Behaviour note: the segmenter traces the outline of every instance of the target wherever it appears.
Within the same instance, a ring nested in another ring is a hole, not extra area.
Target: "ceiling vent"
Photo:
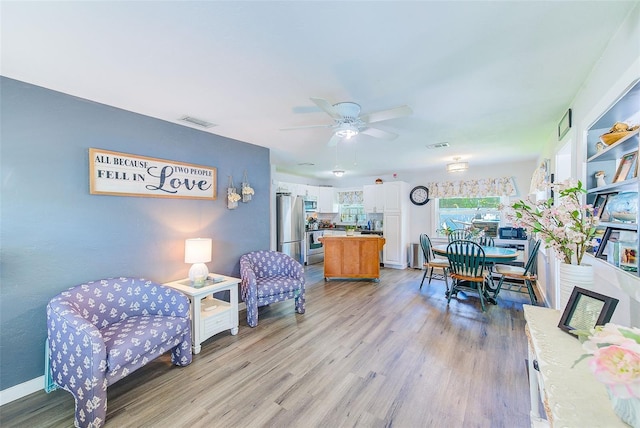
[[[207,128],[217,126],[216,124],[200,119],[190,116],[183,116],[180,120],[200,127]]]
[[[443,142],[441,143],[437,143],[425,146],[429,149],[432,149],[449,147],[449,143],[447,142]]]

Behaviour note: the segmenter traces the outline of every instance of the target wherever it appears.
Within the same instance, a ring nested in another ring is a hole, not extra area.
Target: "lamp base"
[[[203,263],[194,263],[191,267],[189,271],[189,278],[193,286],[197,288],[204,286],[207,277],[209,273],[207,266]]]

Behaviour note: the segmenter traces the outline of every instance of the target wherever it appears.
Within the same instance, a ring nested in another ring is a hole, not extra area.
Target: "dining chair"
[[[468,238],[469,232],[465,229],[454,229],[449,233],[448,237],[448,241],[451,242],[458,240],[465,240]]]
[[[493,238],[489,236],[482,236],[478,239],[477,243],[482,246],[491,246],[491,247],[495,246],[495,243]]]
[[[471,290],[477,291],[481,302],[482,311],[485,312],[485,298],[488,297],[485,286],[487,281],[487,272],[485,268],[485,253],[481,246],[473,241],[465,240],[459,240],[449,243],[447,249],[447,255],[450,267],[449,266],[450,275],[453,280],[451,290],[447,293],[448,305],[453,295],[457,295],[458,291]]]
[[[420,243],[424,257],[424,261],[423,266],[425,270],[420,286],[420,290],[429,271],[429,279],[428,284],[430,284],[433,274],[434,268],[442,269],[443,274],[443,278],[445,282],[447,292],[449,291],[448,278],[447,280],[449,264],[448,259],[435,256],[432,250],[432,244],[430,239],[427,234],[420,234]]]
[[[542,240],[538,240],[534,244],[531,249],[528,259],[524,267],[508,265],[498,264],[494,266],[495,273],[500,276],[498,284],[492,298],[496,299],[498,294],[506,282],[507,286],[506,290],[524,293],[523,288],[526,286],[532,305],[536,305],[537,301],[533,287],[533,282],[537,280],[536,269],[536,260],[537,254]]]

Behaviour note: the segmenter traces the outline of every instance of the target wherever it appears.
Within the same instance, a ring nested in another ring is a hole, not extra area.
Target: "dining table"
[[[518,253],[516,249],[510,248],[491,246],[481,246],[485,253],[485,265],[493,264],[503,262],[509,262],[514,261],[518,258]],[[433,253],[446,257],[448,244],[439,244],[432,247]]]
[[[491,273],[494,264],[498,263],[511,262],[516,260],[518,256],[518,251],[514,248],[510,248],[491,246],[481,246],[485,253],[485,265]],[[493,296],[487,296],[489,302],[496,305],[497,289],[493,282],[493,277],[490,273],[487,287],[489,291],[493,292]],[[447,258],[447,249],[449,244],[439,244],[433,246],[432,249],[433,253]]]

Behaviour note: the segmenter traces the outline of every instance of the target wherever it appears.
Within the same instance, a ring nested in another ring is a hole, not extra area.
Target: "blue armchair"
[[[305,280],[303,266],[293,258],[283,253],[275,251],[256,251],[241,256],[240,262],[241,284],[241,293],[246,305],[248,326],[255,327],[258,323],[258,307],[293,298],[295,299],[295,311],[301,314],[305,313]]]
[[[172,362],[179,366],[186,366],[192,362],[189,311],[189,300],[182,293],[147,280],[123,277],[106,279],[79,285],[61,293],[50,300],[47,306],[48,348],[48,363],[47,372],[52,383],[70,392],[75,397],[75,425],[79,427],[100,427],[105,423],[107,404],[107,387],[126,376],[167,351],[172,350]]]

